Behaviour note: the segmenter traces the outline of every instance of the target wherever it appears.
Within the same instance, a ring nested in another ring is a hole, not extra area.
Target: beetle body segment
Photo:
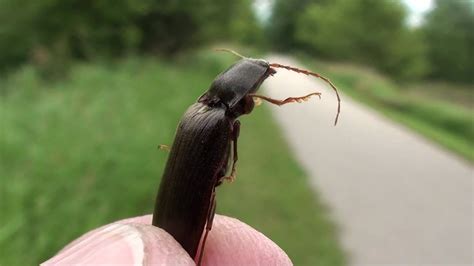
[[[275,72],[266,61],[259,59],[247,59],[247,58],[238,61],[220,74],[216,78],[211,85],[209,90],[197,100],[201,102],[206,102],[209,104],[221,103],[230,109],[231,109],[237,104],[246,96],[257,91],[261,84],[267,77]]]
[[[195,103],[189,107],[178,126],[174,142],[172,146],[156,200],[155,209],[153,217],[153,224],[165,230],[173,236],[194,259],[201,237],[207,219],[210,206],[210,199],[215,186],[225,174],[229,155],[232,120],[227,117],[223,108],[211,108],[201,103]]]

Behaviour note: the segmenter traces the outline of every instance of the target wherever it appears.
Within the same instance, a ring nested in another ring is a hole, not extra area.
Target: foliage
[[[1,190],[0,265],[35,265],[52,256],[66,244],[92,228],[123,218],[152,212],[154,199],[167,154],[157,149],[157,144],[170,144],[178,121],[183,112],[209,85],[211,80],[231,63],[233,57],[216,53],[179,56],[178,63],[161,59],[157,62],[150,59],[130,58],[111,64],[74,64],[69,79],[49,83],[40,78],[34,66],[26,66],[0,84],[5,87],[0,104],[3,131],[0,139],[1,155],[0,172]],[[283,248],[297,265],[344,265],[344,259],[335,237],[335,229],[327,218],[327,211],[314,196],[305,175],[294,160],[266,109],[256,108],[251,115],[242,118],[243,129],[239,143],[238,177],[235,183],[222,185],[218,190],[218,213],[236,217],[256,228],[271,238]]]
[[[474,74],[473,76],[474,65],[474,3],[462,0],[436,0],[435,7],[428,15],[423,29],[428,47],[428,52],[431,68],[430,74],[431,78],[474,83]]]
[[[273,6],[271,18],[267,26],[267,31],[273,47],[283,51],[293,50],[299,46],[296,39],[295,34],[297,27],[296,23],[300,14],[304,12],[308,5],[312,3],[319,3],[326,0],[298,0],[292,1],[276,0]]]
[[[363,0],[353,1],[335,0],[324,5],[316,4],[309,5],[297,20],[296,40],[306,46],[310,52],[316,53],[327,58],[346,61],[350,60],[373,66],[384,72],[400,79],[417,78],[423,75],[426,70],[426,64],[423,57],[424,49],[421,39],[416,36],[414,32],[407,28],[404,23],[406,15],[403,7],[398,1],[384,0]]]
[[[62,69],[71,58],[82,58],[86,59],[115,57],[120,55],[145,51],[157,52],[165,55],[219,39],[253,42],[257,40],[258,32],[258,25],[252,12],[250,0],[225,1],[221,0],[187,0],[183,1],[165,0],[127,0],[123,1],[103,0],[98,1],[62,0],[29,1],[25,0],[2,0],[0,4],[0,16],[3,20],[0,24],[0,69],[31,60],[41,67]]]

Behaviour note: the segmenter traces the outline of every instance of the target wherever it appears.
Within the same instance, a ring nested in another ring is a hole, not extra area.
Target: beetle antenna
[[[248,58],[244,56],[233,50],[225,48],[216,48],[213,50],[218,51],[222,51],[231,53],[243,59],[244,59]]]
[[[276,63],[271,63],[270,66],[273,67],[278,68],[282,68],[299,73],[316,77],[324,81],[328,84],[329,84],[331,88],[335,91],[337,97],[338,103],[337,113],[336,116],[334,124],[335,125],[337,124],[340,112],[340,101],[341,103],[340,97],[338,93],[338,91],[334,84],[327,78],[317,73],[309,71],[310,70],[301,69],[289,66]]]

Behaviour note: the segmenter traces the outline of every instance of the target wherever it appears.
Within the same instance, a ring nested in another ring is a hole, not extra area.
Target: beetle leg
[[[311,93],[307,95],[300,97],[290,97],[283,100],[274,99],[269,97],[264,96],[255,94],[249,94],[249,96],[267,101],[271,103],[280,106],[289,103],[296,102],[300,103],[304,101],[307,101],[310,97],[315,95],[321,98],[321,93],[317,92],[313,93]]]
[[[169,146],[164,144],[160,144],[159,146],[158,144],[158,149],[163,150],[168,152],[170,151],[170,147]]]
[[[204,236],[202,242],[200,251],[197,265],[200,266],[204,252],[205,245],[209,231],[212,229],[213,220],[215,215],[216,207],[216,202],[215,195],[216,195],[215,191],[215,187],[214,186],[213,191],[211,197],[209,210],[208,213],[205,230]]]
[[[232,136],[231,136],[233,144],[232,148],[233,150],[232,167],[230,176],[227,176],[223,178],[229,181],[232,182],[236,179],[236,163],[238,159],[237,144],[237,140],[239,136],[240,132],[240,121],[236,120],[233,125],[232,132]]]

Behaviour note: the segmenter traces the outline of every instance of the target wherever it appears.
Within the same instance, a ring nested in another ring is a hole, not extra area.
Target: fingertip
[[[99,264],[135,264],[150,265],[154,264],[167,265],[195,265],[193,260],[173,237],[161,229],[151,225],[152,215],[144,215],[115,222],[87,233],[68,245],[55,256],[42,265]],[[206,244],[203,260],[203,265],[292,265],[291,260],[281,248],[261,233],[237,219],[224,216],[216,215],[213,225]]]
[[[207,242],[204,250],[203,265],[292,265],[291,260],[283,250],[271,240],[261,233],[248,225],[234,218],[220,215],[216,215],[211,232],[209,234]]]

